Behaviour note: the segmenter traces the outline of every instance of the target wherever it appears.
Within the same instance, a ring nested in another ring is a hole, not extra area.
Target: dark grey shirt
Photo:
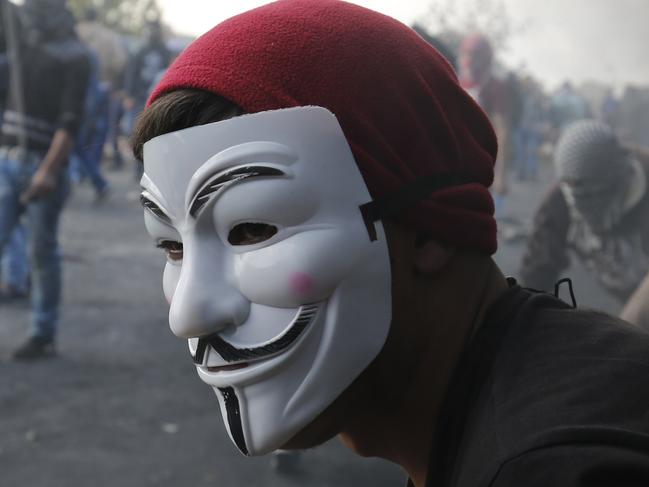
[[[491,309],[484,324],[464,352],[449,388],[432,447],[427,487],[632,487],[649,486],[649,334],[620,320],[598,312],[574,309],[551,295],[530,292],[514,285]]]

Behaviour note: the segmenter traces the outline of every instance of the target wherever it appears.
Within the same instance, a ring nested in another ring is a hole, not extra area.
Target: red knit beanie
[[[226,20],[198,39],[183,52],[169,69],[151,96],[150,103],[165,93],[180,88],[197,88],[213,92],[232,101],[249,113],[299,106],[322,106],[335,114],[346,136],[361,172],[374,199],[386,196],[425,176],[452,174],[456,184],[438,190],[398,215],[397,219],[445,243],[490,254],[496,251],[496,228],[493,204],[488,188],[492,183],[497,144],[493,130],[485,114],[460,86],[450,65],[439,53],[410,28],[391,18],[367,9],[338,0],[280,0]]]

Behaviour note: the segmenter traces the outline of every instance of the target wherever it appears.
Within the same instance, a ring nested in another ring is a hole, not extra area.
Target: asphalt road
[[[170,335],[160,286],[163,258],[146,236],[130,172],[109,174],[114,190],[112,198],[99,208],[92,205],[92,192],[85,186],[75,190],[63,217],[61,236],[65,260],[65,296],[60,331],[58,358],[33,364],[14,363],[9,360],[10,351],[26,337],[28,320],[27,304],[0,305],[0,486],[50,487],[159,486],[277,487],[282,486],[405,486],[405,475],[396,467],[380,460],[358,458],[334,441],[303,454],[297,471],[291,475],[277,474],[270,466],[270,458],[244,458],[227,439],[213,392],[198,380],[184,343]],[[513,188],[508,211],[528,226],[544,184],[524,184]],[[572,269],[580,302],[615,310],[616,306],[579,269]],[[508,274],[515,274],[522,249],[522,241],[503,242],[496,258]]]

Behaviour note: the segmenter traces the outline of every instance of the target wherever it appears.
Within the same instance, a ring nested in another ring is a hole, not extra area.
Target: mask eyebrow
[[[150,212],[159,219],[170,225],[172,224],[171,219],[165,211],[156,203],[147,197],[147,193],[143,192],[140,196],[140,202],[143,207]]]
[[[223,171],[209,177],[204,183],[200,185],[198,190],[194,195],[189,206],[189,215],[196,218],[201,209],[205,206],[215,192],[247,179],[258,177],[272,177],[285,176],[284,172],[276,168],[268,166],[242,166],[236,168]]]

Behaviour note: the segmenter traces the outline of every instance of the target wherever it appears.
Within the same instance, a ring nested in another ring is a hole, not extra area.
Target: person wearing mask
[[[644,154],[622,144],[609,126],[600,121],[588,119],[575,122],[564,130],[557,144],[554,159],[558,182],[549,192],[537,211],[522,262],[520,275],[524,284],[537,289],[551,289],[554,282],[569,265],[571,257],[578,259],[605,290],[624,304],[633,295],[649,270],[649,158]]]
[[[22,218],[26,226],[31,269],[31,285],[32,329],[27,341],[15,351],[13,358],[27,360],[51,356],[55,353],[55,345],[61,293],[61,258],[57,240],[59,218],[68,190],[66,165],[82,117],[89,73],[88,53],[76,37],[73,18],[63,0],[26,0],[17,12],[20,23],[19,35],[11,38],[15,54],[9,67],[11,81],[0,133],[0,251],[5,247],[18,221]]]
[[[146,228],[167,259],[162,279],[172,332],[187,342],[198,376],[215,392],[228,436],[244,455],[260,455],[280,449],[302,449],[318,445],[337,435],[358,455],[383,457],[404,467],[414,487],[519,487],[607,485],[626,487],[649,484],[649,376],[649,334],[605,314],[577,310],[552,295],[526,290],[504,276],[491,257],[497,246],[493,201],[489,191],[497,149],[496,137],[485,113],[461,87],[449,63],[417,33],[394,19],[353,4],[335,0],[280,0],[224,21],[186,48],[155,89],[134,133],[134,154],[144,162],[142,201]]]

